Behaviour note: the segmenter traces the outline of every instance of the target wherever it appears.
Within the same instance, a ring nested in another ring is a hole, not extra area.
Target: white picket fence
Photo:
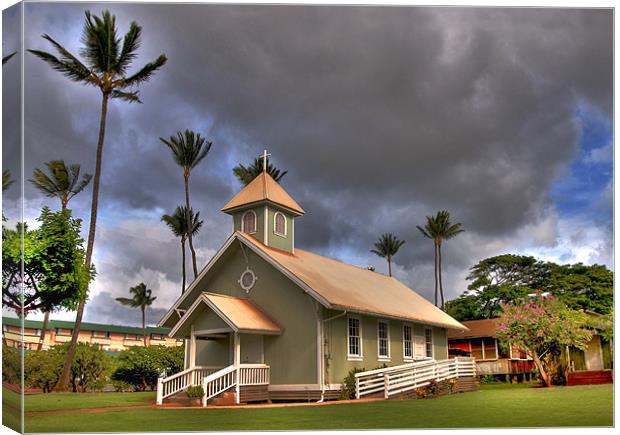
[[[362,372],[355,374],[356,386],[356,398],[378,393],[382,393],[386,399],[398,394],[428,385],[433,380],[438,382],[448,379],[463,377],[472,377],[476,375],[475,358],[463,357],[439,361],[429,359],[386,368]]]

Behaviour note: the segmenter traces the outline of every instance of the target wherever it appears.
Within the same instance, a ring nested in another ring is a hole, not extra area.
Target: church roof
[[[467,330],[467,328],[395,278],[296,248],[293,254],[269,247],[245,233],[237,232],[236,235],[248,244],[252,246],[282,269],[287,272],[321,302],[329,308],[395,318],[428,324],[452,329]]]
[[[493,318],[489,319],[484,319],[478,320],[464,321],[461,323],[470,329],[466,332],[460,331],[451,331],[447,334],[449,339],[462,339],[486,337],[496,337],[497,331],[499,324],[499,318]]]
[[[242,298],[207,292],[203,292],[200,296],[192,305],[181,319],[170,332],[170,336],[174,336],[192,317],[200,305],[204,304],[209,308],[227,324],[228,324],[233,331],[244,333],[279,334],[283,331],[277,324],[252,301],[246,298]]]
[[[222,212],[227,212],[247,205],[251,205],[263,201],[268,201],[281,206],[295,213],[300,215],[305,213],[303,209],[265,170],[247,185],[222,208]]]

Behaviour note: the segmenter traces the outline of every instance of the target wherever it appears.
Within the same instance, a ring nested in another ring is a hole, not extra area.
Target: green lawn
[[[26,432],[51,432],[174,431],[313,429],[415,428],[537,427],[574,426],[611,426],[613,422],[613,385],[599,385],[542,389],[499,384],[501,385],[486,385],[478,392],[466,393],[432,399],[392,401],[326,406],[250,409],[139,409],[82,414],[74,413],[26,416]],[[69,403],[94,406],[109,402],[105,395],[77,395],[53,406],[69,407]],[[120,395],[121,400],[113,405],[136,403],[125,394]],[[40,409],[45,396],[37,397]]]

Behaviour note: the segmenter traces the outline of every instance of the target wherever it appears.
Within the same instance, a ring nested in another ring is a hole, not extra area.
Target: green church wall
[[[265,363],[271,366],[271,384],[317,384],[317,346],[316,321],[313,311],[311,298],[272,266],[247,248],[248,265],[238,247],[229,249],[229,253],[221,258],[218,265],[197,285],[197,290],[223,294],[239,297],[248,297],[283,328],[282,334],[276,336],[264,335],[264,346]],[[240,287],[238,280],[247,267],[251,268],[259,278],[248,294]],[[201,359],[197,364],[203,364]]]
[[[424,336],[425,325],[391,319],[386,319],[373,316],[351,314],[361,319],[362,335],[362,357],[358,360],[349,360],[348,355],[347,331],[348,325],[348,314],[325,323],[324,330],[324,338],[326,359],[326,383],[335,384],[341,383],[348,373],[355,368],[360,369],[370,370],[384,366],[393,366],[411,362],[411,359],[404,359],[403,334],[403,323],[412,324],[414,335]],[[387,321],[389,325],[390,360],[378,357],[378,350],[377,325],[379,320]],[[446,329],[433,327],[433,351],[435,360],[442,360],[448,358]],[[337,315],[342,312],[330,310],[324,310],[324,317],[328,318]]]
[[[197,338],[196,341],[196,365],[220,367],[225,367],[232,364],[230,341],[228,335],[221,338],[205,340]]]
[[[280,209],[269,206],[268,211],[268,246],[288,252],[292,252],[293,248],[293,219],[292,215]],[[284,236],[275,233],[275,227],[274,222],[275,214],[279,212],[283,214],[286,220],[286,235]]]

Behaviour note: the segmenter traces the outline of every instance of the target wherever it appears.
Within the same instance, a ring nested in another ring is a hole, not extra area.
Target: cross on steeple
[[[264,150],[263,154],[259,156],[259,157],[263,159],[263,172],[267,172],[267,157],[271,155],[270,153],[267,153],[267,150]]]

